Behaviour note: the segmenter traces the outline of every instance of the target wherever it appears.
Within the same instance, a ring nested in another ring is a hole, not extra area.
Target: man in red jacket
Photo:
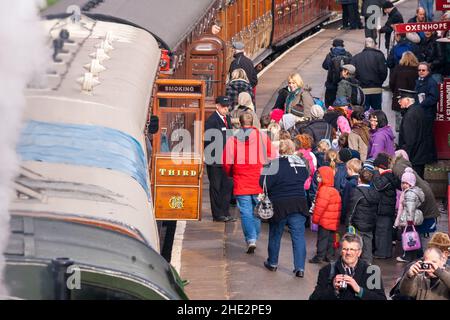
[[[231,138],[226,143],[223,155],[223,167],[227,175],[233,178],[234,188],[233,192],[236,197],[241,216],[241,223],[247,245],[247,254],[253,254],[256,248],[256,242],[259,236],[260,230],[260,220],[254,216],[253,212],[254,208],[258,201],[257,197],[262,191],[259,181],[263,165],[270,159],[274,157],[269,138],[252,125],[253,121],[253,116],[249,113],[243,113],[240,117],[241,129]]]

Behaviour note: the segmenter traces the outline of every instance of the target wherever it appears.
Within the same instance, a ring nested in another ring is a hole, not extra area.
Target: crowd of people
[[[368,285],[369,269],[376,259],[394,259],[394,244],[402,245],[402,253],[395,261],[407,264],[403,275],[399,280],[396,296],[406,296],[418,299],[450,299],[450,268],[446,266],[450,244],[448,236],[437,232],[429,242],[430,234],[436,232],[437,219],[440,215],[433,192],[424,178],[424,166],[436,160],[432,129],[438,98],[438,81],[449,74],[449,63],[441,53],[445,50],[450,57],[449,42],[437,42],[438,36],[432,33],[418,34],[419,42],[413,43],[414,36],[395,34],[396,44],[391,48],[387,59],[376,46],[376,38],[367,31],[364,50],[354,56],[345,49],[343,40],[335,38],[322,66],[327,71],[325,101],[313,96],[310,88],[298,73],[288,75],[286,87],[280,89],[272,112],[258,119],[255,106],[256,83],[254,72],[246,60],[241,43],[234,43],[235,57],[230,67],[230,78],[226,89],[227,95],[216,98],[216,110],[205,123],[205,130],[216,129],[220,134],[212,141],[205,144],[205,151],[212,142],[220,143],[207,166],[210,189],[211,208],[214,221],[227,222],[237,221],[229,213],[230,202],[237,201],[247,254],[255,253],[261,229],[261,220],[254,213],[262,194],[267,194],[273,209],[273,216],[266,221],[269,225],[268,258],[262,263],[268,271],[277,272],[281,239],[286,225],[291,235],[295,277],[305,277],[306,259],[305,231],[309,227],[317,233],[316,253],[308,262],[312,264],[329,263],[319,271],[317,286],[309,299],[386,299],[382,282],[377,286]],[[383,84],[389,72],[389,85],[393,93],[392,109],[399,112],[399,123],[392,128],[381,108]],[[379,5],[390,18],[380,31],[386,33],[386,48],[389,49],[393,23],[403,19],[400,12],[388,1],[380,1]],[[362,28],[354,18],[355,1],[341,1],[345,9],[344,26],[353,29]],[[415,21],[423,21],[429,13],[419,6]],[[395,144],[395,131],[399,132],[399,142]],[[407,236],[415,244],[404,244]]]

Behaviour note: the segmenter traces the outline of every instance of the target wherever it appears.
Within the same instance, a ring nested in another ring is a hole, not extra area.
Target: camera
[[[342,290],[347,288],[347,282],[346,281],[342,281],[340,285],[340,289],[342,289]]]
[[[430,263],[421,262],[421,263],[420,265],[422,270],[429,270],[431,267]]]

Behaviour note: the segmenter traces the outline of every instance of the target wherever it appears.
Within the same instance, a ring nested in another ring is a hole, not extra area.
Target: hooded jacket
[[[253,127],[245,127],[238,130],[235,135],[227,140],[223,154],[223,168],[228,176],[233,177],[234,187],[234,195],[256,195],[262,192],[259,182],[263,164],[267,163],[270,159],[274,158],[274,150],[272,150],[270,140],[266,134]]]
[[[379,175],[375,175],[373,178],[372,183],[374,187],[380,194],[380,201],[377,214],[379,216],[388,216],[393,218],[395,216],[396,192],[396,188],[400,186],[400,182],[391,171],[385,171]]]
[[[384,152],[390,155],[390,156],[394,156],[395,152],[395,148],[394,141],[395,137],[391,128],[388,124],[387,126],[374,130],[370,130],[371,135],[370,137],[368,153],[368,158],[375,158],[379,153]]]
[[[436,218],[440,216],[440,213],[435,199],[434,194],[428,182],[424,180],[415,173],[416,179],[416,185],[424,192],[425,198],[423,202],[419,208],[423,213],[425,219],[430,218]],[[412,167],[412,163],[407,160],[402,158],[397,158],[393,166],[393,172],[399,180],[401,178],[404,172],[407,167]]]
[[[350,212],[347,218],[347,225],[353,225],[358,231],[365,232],[371,232],[374,230],[376,223],[376,216],[378,209],[378,205],[380,198],[378,192],[373,188],[366,185],[358,185],[354,190],[351,199]]]
[[[338,230],[342,205],[341,198],[338,191],[333,187],[334,183],[334,177],[333,170],[329,167],[324,166],[318,169],[322,180],[319,184],[318,192],[317,192],[314,210],[312,219],[314,224],[318,224],[323,228],[329,230],[334,231]]]
[[[332,63],[332,59],[337,56],[345,56],[344,63],[345,64],[350,63],[352,57],[351,53],[347,51],[344,47],[334,47],[330,49],[330,53],[328,53],[324,61],[323,60],[322,68],[328,71],[327,75],[327,79],[325,85],[327,89],[336,89],[338,84],[339,83],[333,83],[332,78],[333,78],[331,73],[333,72],[332,67],[331,69]]]
[[[414,221],[414,225],[420,225],[423,221],[423,214],[419,208],[424,201],[425,200],[425,196],[422,190],[418,186],[414,186],[404,191],[404,201],[400,204],[403,208],[401,214],[398,214],[394,225],[399,226],[406,227],[408,221]]]

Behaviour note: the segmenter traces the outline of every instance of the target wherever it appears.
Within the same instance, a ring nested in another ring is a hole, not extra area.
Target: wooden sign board
[[[202,163],[201,159],[173,159],[169,156],[156,156],[154,175],[155,213],[157,219],[172,220],[198,220],[200,217],[201,182],[202,170]]]

